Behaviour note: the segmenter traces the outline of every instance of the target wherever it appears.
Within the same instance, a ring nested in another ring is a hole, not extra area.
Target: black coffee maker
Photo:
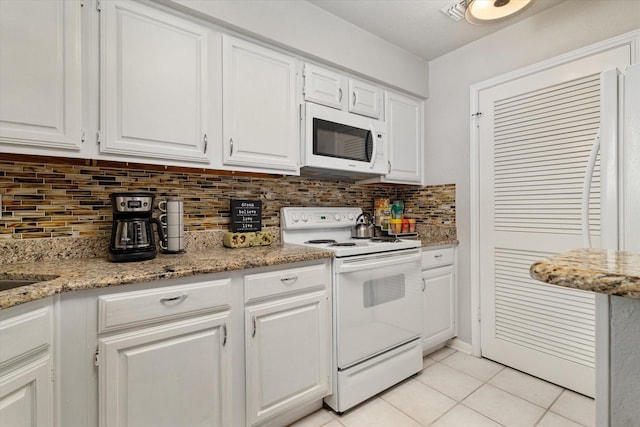
[[[153,224],[156,224],[161,241],[165,241],[163,230],[159,220],[152,217],[154,195],[150,193],[114,193],[110,195],[113,212],[113,223],[109,251],[109,260],[115,262],[125,262],[147,260],[155,258],[156,254],[156,246],[154,236]]]

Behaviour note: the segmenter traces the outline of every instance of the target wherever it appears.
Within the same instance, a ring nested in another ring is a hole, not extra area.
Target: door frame
[[[635,30],[586,47],[575,50],[489,79],[470,86],[470,220],[470,287],[471,317],[472,321],[471,330],[471,354],[477,357],[482,356],[480,322],[481,318],[480,293],[480,220],[479,159],[479,135],[477,122],[480,115],[479,108],[480,92],[498,85],[599,53],[604,51],[622,46],[629,45],[631,53],[631,64],[637,64],[640,57],[640,30]]]

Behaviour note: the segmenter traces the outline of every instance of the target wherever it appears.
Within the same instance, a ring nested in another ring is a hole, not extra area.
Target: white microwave
[[[303,142],[301,152],[303,172],[305,168],[317,172],[338,175],[348,175],[361,176],[382,175],[387,172],[386,151],[386,129],[384,123],[378,120],[307,102],[304,106],[304,125],[302,129]]]

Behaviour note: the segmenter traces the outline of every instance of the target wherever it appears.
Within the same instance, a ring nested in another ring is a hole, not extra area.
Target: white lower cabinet
[[[52,330],[53,321],[50,304],[50,298],[0,312],[0,426],[23,427],[50,427],[54,426],[53,395]]]
[[[99,298],[100,330],[124,329],[113,335],[98,336],[99,387],[99,425],[106,427],[126,427],[149,426],[157,427],[192,426],[230,426],[231,370],[228,330],[230,322],[229,279],[110,295]],[[128,323],[118,319],[127,319]]]
[[[125,286],[64,293],[60,297],[59,320],[59,352],[56,357],[59,369],[57,409],[61,426],[113,427],[238,426],[274,427],[287,425],[320,408],[324,397],[331,392],[331,288],[330,259],[297,263],[205,275],[198,277],[171,279]],[[47,354],[38,343],[51,341],[43,332],[27,334],[16,328],[10,336],[0,331],[0,343],[22,334],[23,347],[0,346],[0,360],[16,360],[16,355],[36,346],[41,351],[26,364],[18,365],[22,370],[7,377],[2,364],[0,414],[11,412],[11,423],[0,417],[0,426],[48,426],[54,423],[13,422],[16,417],[34,416],[36,409],[51,419],[51,381],[43,398],[29,390],[28,381],[14,379],[34,377],[38,388],[51,376],[50,369],[37,364]],[[27,411],[34,395],[43,401]],[[11,348],[12,354],[2,353]]]
[[[422,273],[423,287],[423,351],[427,352],[442,345],[443,343],[457,335],[456,319],[457,315],[457,296],[454,263],[454,248],[444,248],[446,249],[423,251],[423,269]]]
[[[330,278],[328,264],[324,264],[245,276],[245,297],[248,301],[245,310],[246,392],[247,425],[273,426],[286,424],[295,420],[279,418],[300,406],[315,401],[319,401],[330,392],[330,357],[331,353],[329,292]],[[268,288],[269,293],[259,292]]]
[[[246,363],[248,424],[257,425],[273,416],[284,412],[300,404],[315,399],[320,399],[327,394],[329,386],[329,374],[328,367],[330,342],[329,337],[328,304],[326,293],[320,292],[309,295],[290,298],[277,302],[258,305],[245,310]]]
[[[135,427],[139,426],[170,427],[181,426],[229,426],[228,404],[230,396],[229,381],[229,352],[226,346],[227,336],[226,330],[229,319],[229,311],[148,328],[100,339],[99,343],[101,359],[100,376],[100,388],[101,426]]]
[[[45,356],[29,364],[0,377],[0,426],[23,427],[37,427],[53,426],[51,374],[52,365],[50,356]]]

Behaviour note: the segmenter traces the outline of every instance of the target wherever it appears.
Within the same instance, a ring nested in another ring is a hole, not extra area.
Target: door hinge
[[[101,143],[101,131],[97,131],[97,144],[100,145]]]
[[[101,0],[97,0],[96,3],[96,8],[98,12],[101,12]]]
[[[94,366],[98,367],[100,363],[99,360],[100,353],[99,352],[99,348],[96,348],[96,350],[94,354]]]
[[[81,129],[81,143],[84,143],[86,139],[86,133],[84,129]]]

